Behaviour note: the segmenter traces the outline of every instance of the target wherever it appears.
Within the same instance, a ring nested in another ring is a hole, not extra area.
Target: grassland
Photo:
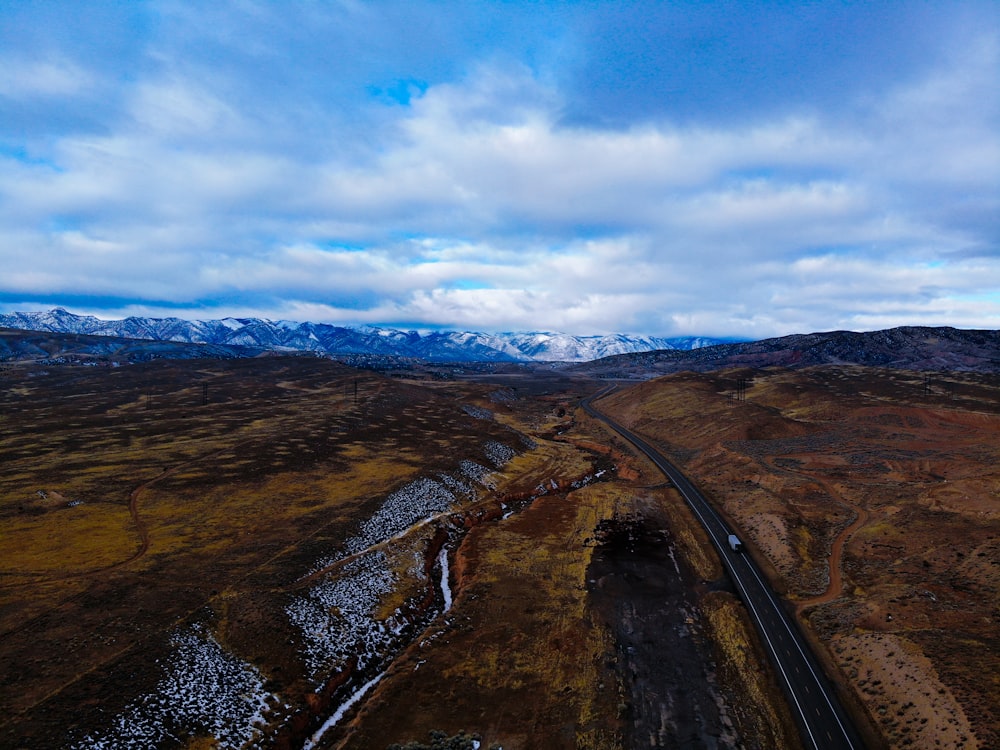
[[[637,747],[694,735],[728,746],[796,747],[795,733],[743,613],[697,523],[662,476],[575,407],[597,384],[541,373],[424,368],[387,377],[308,357],[266,357],[252,360],[156,362],[119,368],[23,365],[4,368],[0,422],[0,747],[298,748],[377,748],[463,730],[508,749]],[[683,411],[675,395],[651,383],[618,407],[653,433],[670,420],[670,448],[696,471],[716,460],[753,462]],[[780,578],[793,599],[821,596],[824,542],[837,536],[807,502],[819,489],[801,494],[809,525],[771,508],[775,526],[793,530],[786,554],[807,572]],[[718,426],[745,442],[760,439],[762,429],[810,432],[769,405],[763,427],[727,405],[717,410]],[[683,378],[688,409],[718,398],[718,382]],[[839,528],[848,526],[855,497],[831,477],[824,486],[838,488]],[[324,729],[324,720],[365,684],[369,692],[335,725]],[[854,631],[839,631],[845,665],[864,651]],[[777,463],[763,456],[759,485],[773,492],[784,486],[770,476]],[[711,488],[725,504],[738,473]],[[812,468],[804,459],[779,477],[799,476]],[[836,602],[814,602],[806,613],[824,612]],[[942,507],[957,500],[939,491],[932,500]],[[454,599],[445,613],[445,589]]]
[[[696,694],[708,713],[729,712],[708,742],[795,748],[798,740],[740,606],[726,588],[718,560],[678,494],[664,484],[655,467],[614,442],[603,426],[574,408],[578,391],[555,395],[537,391],[496,411],[498,420],[531,428],[540,448],[516,459],[503,472],[524,489],[543,485],[549,490],[514,516],[474,527],[455,553],[455,607],[395,662],[354,719],[326,738],[330,748],[371,748],[427,738],[435,730],[451,736],[472,732],[486,748],[610,748],[648,746],[651,740],[668,747],[707,728],[676,725]],[[614,544],[600,532],[635,520],[654,532],[650,551]],[[629,606],[641,586],[661,580],[677,563],[684,575],[666,576],[684,595],[654,587],[656,601],[652,612]],[[599,482],[580,487],[567,480],[588,467],[607,471]],[[656,654],[636,661],[633,654],[642,643]],[[744,696],[756,689],[753,702]]]
[[[178,629],[199,621],[210,628],[218,642],[267,674],[269,689],[293,704],[313,691],[297,658],[301,637],[281,613],[306,585],[299,580],[322,558],[343,547],[385,497],[423,476],[453,473],[462,462],[485,464],[484,443],[517,443],[517,436],[498,422],[472,418],[461,409],[461,394],[444,395],[314,358],[275,358],[224,362],[158,362],[115,369],[23,366],[5,369],[0,440],[4,471],[0,501],[0,704],[0,745],[57,748],[126,709],[136,697],[156,690]],[[429,535],[416,532],[411,547],[390,559],[390,566],[407,567],[400,559],[422,553]],[[409,580],[391,595],[400,602],[415,595]]]

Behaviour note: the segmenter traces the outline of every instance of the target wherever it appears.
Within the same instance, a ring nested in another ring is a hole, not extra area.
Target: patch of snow
[[[378,544],[403,535],[413,527],[449,510],[458,498],[454,492],[472,488],[458,480],[450,481],[451,489],[444,482],[424,477],[411,482],[387,496],[376,512],[363,523],[359,533],[347,540],[342,550],[317,560],[308,573],[316,573],[351,555],[360,554]]]
[[[328,730],[334,726],[342,719],[344,714],[376,684],[383,678],[386,672],[382,672],[374,678],[363,685],[345,702],[339,707],[336,711],[303,745],[303,750],[312,750]]]
[[[447,612],[451,609],[452,603],[452,593],[450,588],[448,552],[447,547],[443,546],[439,554],[438,559],[441,569],[441,586],[444,602],[443,612]]]
[[[350,561],[337,571],[336,577],[325,578],[302,596],[296,597],[285,609],[290,621],[300,629],[303,637],[302,655],[311,679],[318,679],[332,669],[346,662],[352,654],[358,656],[358,669],[363,669],[380,654],[396,627],[392,617],[386,622],[377,621],[373,616],[383,597],[392,591],[396,582],[383,551],[375,551]]]
[[[462,406],[462,411],[476,419],[485,420],[494,420],[494,415],[492,411],[468,404]]]
[[[516,452],[508,446],[492,439],[484,444],[484,452],[488,460],[492,462],[495,467],[499,468],[514,458]]]
[[[463,475],[476,482],[483,484],[487,475],[491,473],[488,468],[470,460],[464,460],[460,463],[459,470]]]
[[[399,608],[385,620],[377,619],[376,614],[385,597],[400,585],[399,576],[426,579],[421,558],[415,553],[412,566],[405,572],[396,572],[381,546],[383,542],[402,537],[418,526],[432,522],[450,513],[461,499],[476,499],[476,483],[487,487],[491,470],[473,461],[463,460],[457,472],[439,475],[437,479],[418,478],[386,496],[378,508],[344,544],[342,548],[316,562],[309,573],[320,579],[304,593],[296,594],[285,607],[285,614],[301,634],[300,656],[309,679],[321,687],[333,672],[344,669],[353,657],[359,674],[384,668],[385,655],[399,647],[409,622]],[[447,547],[438,556],[444,612],[453,605]],[[499,467],[515,455],[514,449],[492,440],[483,447],[490,462]]]
[[[223,750],[242,748],[263,737],[259,726],[266,723],[265,716],[278,698],[264,689],[264,679],[256,668],[223,649],[211,634],[196,625],[173,635],[174,650],[166,664],[166,675],[156,686],[154,692],[139,697],[125,708],[105,731],[88,735],[72,746],[73,750],[146,750],[166,740],[208,732]]]
[[[352,553],[365,549],[376,543],[396,536],[417,522],[431,514],[441,513],[450,508],[456,500],[456,496],[443,483],[424,477],[411,482],[387,497],[380,508],[362,526],[361,533],[347,542],[347,550]]]

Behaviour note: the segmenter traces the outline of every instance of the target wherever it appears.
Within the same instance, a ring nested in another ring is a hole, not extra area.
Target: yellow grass
[[[399,681],[388,677],[371,703],[363,710],[358,732],[347,737],[345,748],[365,748],[426,737],[431,728],[454,733],[464,729],[481,733],[484,748],[495,742],[511,747],[522,746],[528,735],[536,745],[572,728],[578,749],[613,750],[620,747],[616,707],[620,701],[616,678],[603,666],[615,648],[606,630],[594,622],[589,610],[586,578],[591,548],[586,545],[599,521],[630,502],[629,488],[603,482],[566,494],[553,492],[513,517],[474,528],[456,556],[455,567],[465,572],[456,589],[454,607],[445,619],[454,625],[437,627],[398,666]],[[547,443],[518,457],[494,476],[498,495],[553,479],[564,485],[589,469],[589,462],[567,443]],[[401,712],[400,705],[412,702],[413,690],[435,698]]]
[[[586,575],[590,554],[584,554],[584,541],[591,536],[597,520],[611,517],[622,498],[620,489],[611,485],[594,485],[561,497],[546,498],[537,502],[565,506],[559,509],[549,508],[544,512],[560,517],[558,523],[546,523],[542,532],[532,523],[534,509],[484,532],[479,548],[476,582],[510,594],[487,605],[494,619],[493,628],[506,620],[531,622],[530,628],[517,629],[496,641],[486,643],[443,672],[446,678],[472,682],[485,694],[506,695],[525,691],[543,696],[565,692],[568,713],[576,716],[574,724],[579,728],[578,747],[598,747],[595,743],[615,737],[607,725],[606,707],[594,690],[600,679],[597,667],[605,653],[613,649],[607,633],[591,621],[587,606]],[[595,729],[594,722],[604,725]]]
[[[764,746],[771,747],[790,748],[799,746],[798,738],[789,731],[790,718],[777,713],[766,674],[760,667],[761,661],[750,645],[755,640],[748,619],[740,606],[730,595],[713,591],[702,600],[703,610],[707,618],[714,642],[723,656],[722,666],[728,678],[739,686],[737,692],[743,696],[742,703],[753,708],[744,714],[744,721],[749,721],[754,728],[754,736],[762,738]]]
[[[130,557],[138,547],[138,539],[126,508],[100,503],[80,505],[51,510],[40,516],[18,515],[4,520],[3,531],[0,535],[0,557],[5,571],[17,574],[39,572],[72,575],[79,572],[106,567]]]

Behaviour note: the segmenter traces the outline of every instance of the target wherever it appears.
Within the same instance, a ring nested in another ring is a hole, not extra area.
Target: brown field
[[[637,431],[655,439],[727,515],[799,615],[831,670],[852,692],[874,742],[896,748],[1000,748],[1000,380],[995,375],[924,373],[829,366],[801,371],[735,371],[697,375],[685,373],[642,384],[601,401],[602,407]],[[740,378],[751,381],[743,401],[734,399]]]
[[[159,362],[116,368],[23,365],[4,368],[0,408],[0,746],[16,748],[95,747],[228,748],[377,748],[469,731],[487,748],[626,748],[673,745],[794,748],[799,741],[745,616],[704,536],[679,497],[653,468],[575,406],[599,384],[538,372],[442,367],[379,375],[308,357],[270,357],[251,360]],[[1000,387],[984,376],[934,376],[844,367],[800,372],[775,371],[673,376],[633,387],[602,402],[617,418],[659,441],[733,521],[809,629],[831,671],[853,693],[876,747],[997,747],[997,595]],[[727,398],[738,378],[754,378],[744,403]],[[340,706],[341,721],[321,729]]]
[[[0,746],[59,747],[99,726],[156,685],[178,629],[191,623],[210,628],[215,641],[264,673],[267,689],[299,711],[313,689],[296,654],[302,646],[281,610],[310,583],[302,577],[352,535],[382,497],[419,477],[454,471],[463,459],[484,464],[483,443],[492,440],[516,445],[517,436],[496,421],[470,418],[457,399],[317,359],[299,357],[217,362],[158,362],[114,369],[18,366],[6,370],[1,433],[3,476],[0,504]],[[387,545],[390,560],[424,553],[427,530]],[[401,583],[386,599],[412,599],[419,577]]]
[[[680,736],[721,738],[722,745],[796,746],[794,736],[744,617],[698,527],[652,467],[613,445],[604,428],[585,419],[574,406],[597,386],[544,374],[482,375],[442,367],[385,377],[309,357],[273,357],[253,360],[156,362],[119,368],[22,365],[4,368],[0,428],[0,746],[15,748],[96,747],[299,747],[312,736],[315,747],[381,747],[464,730],[507,748],[631,748]],[[371,690],[331,729],[318,731],[334,709],[370,680]],[[442,555],[447,555],[452,606],[445,613]]]
[[[725,584],[720,564],[680,496],[666,485],[654,466],[613,444],[605,428],[574,408],[579,398],[597,387],[587,382],[550,394],[547,381],[508,380],[520,397],[497,410],[497,420],[530,429],[541,448],[515,460],[510,468],[511,487],[556,486],[509,520],[475,526],[455,553],[455,607],[397,659],[356,716],[324,737],[324,747],[362,750],[427,739],[436,730],[450,736],[475,736],[484,748],[524,749],[669,747],[683,742],[724,747],[798,747],[798,739],[743,611]],[[572,479],[588,466],[615,470],[599,482],[574,489]],[[635,519],[643,533],[637,544],[622,543],[613,533]],[[677,577],[665,573],[672,555],[681,569]]]

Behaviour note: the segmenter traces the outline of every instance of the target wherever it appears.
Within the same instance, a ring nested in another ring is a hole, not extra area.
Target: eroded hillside
[[[1000,743],[1000,484],[1000,383],[992,374],[920,373],[853,367],[824,367],[792,372],[784,370],[740,370],[703,374],[682,373],[626,389],[601,401],[602,408],[633,429],[653,439],[681,466],[729,517],[796,609],[828,662],[853,692],[857,702],[890,747],[997,747]]]

